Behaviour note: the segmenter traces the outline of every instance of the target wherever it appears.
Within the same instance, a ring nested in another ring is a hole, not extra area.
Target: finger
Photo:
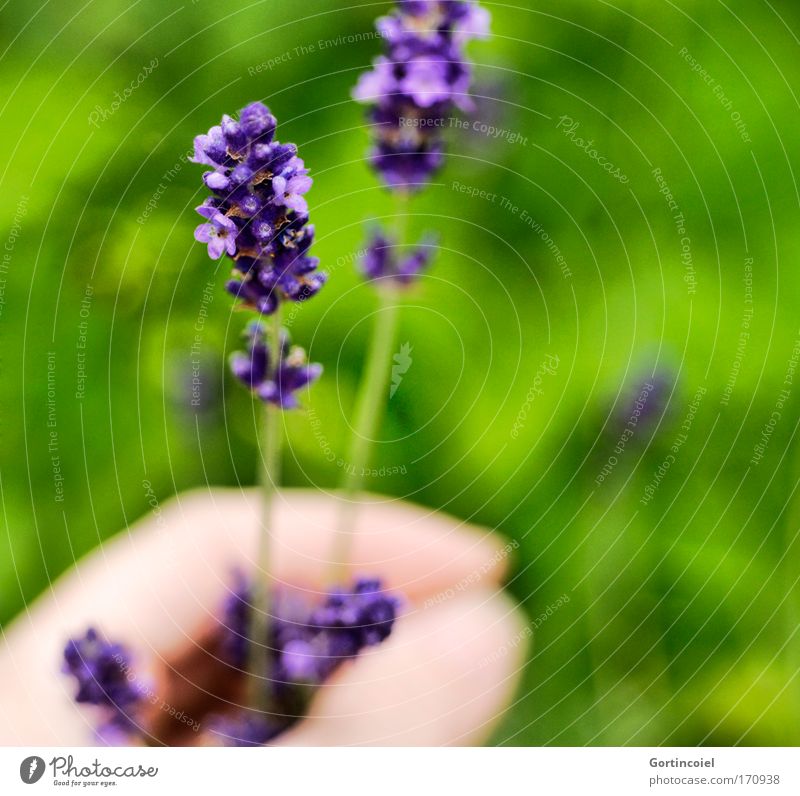
[[[524,661],[528,635],[521,615],[503,594],[481,587],[445,603],[406,615],[386,642],[342,667],[316,694],[307,718],[281,738],[280,745],[322,746],[335,745],[412,745],[416,746],[473,745],[485,742],[512,697]]]

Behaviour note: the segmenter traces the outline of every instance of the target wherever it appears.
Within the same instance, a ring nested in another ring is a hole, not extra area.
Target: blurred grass
[[[373,486],[497,528],[522,544],[510,588],[533,618],[568,593],[572,600],[541,625],[517,702],[495,735],[498,744],[648,743],[797,744],[797,660],[786,653],[799,550],[785,510],[796,483],[798,396],[793,389],[761,463],[748,464],[784,382],[798,328],[797,48],[800,23],[796,4],[566,0],[553,9],[492,4],[494,37],[475,46],[481,119],[528,137],[527,143],[492,142],[474,131],[451,137],[447,170],[414,205],[413,230],[440,229],[444,250],[403,317],[400,339],[413,345],[413,364],[389,410],[375,466],[405,464],[406,474],[375,479]],[[292,332],[327,369],[310,402],[332,449],[341,452],[374,302],[348,263],[362,245],[364,220],[391,216],[392,204],[362,163],[368,137],[348,90],[380,45],[374,39],[297,55],[294,48],[367,30],[388,4],[257,3],[236,10],[208,2],[143,4],[108,0],[82,5],[9,1],[0,10],[3,226],[10,229],[20,197],[29,197],[8,273],[0,324],[0,471],[5,532],[0,537],[0,621],[6,622],[81,555],[149,509],[142,480],[149,479],[160,499],[199,483],[252,483],[256,458],[250,400],[228,381],[224,363],[242,324],[221,290],[226,277],[192,241],[201,170],[181,161],[194,135],[252,99],[264,99],[281,119],[280,138],[297,141],[316,179],[312,197],[318,254],[333,277],[323,296],[295,313]],[[670,408],[645,444],[632,442],[611,477],[598,487],[593,479],[613,451],[632,390],[653,371],[672,374]],[[290,484],[336,487],[338,471],[327,462],[307,414],[291,417],[287,474]],[[697,278],[697,295],[688,295],[674,222],[651,172],[660,167],[685,216]],[[701,384],[708,390],[675,464],[647,507],[638,502],[679,431],[693,395]],[[753,257],[754,317],[729,405],[720,405],[742,331],[744,262]],[[65,480],[65,501],[55,501],[48,421],[47,353],[54,352],[58,449]],[[631,181],[621,186],[556,128],[567,115]],[[214,295],[202,333],[203,407],[191,407],[191,345],[207,285]],[[746,124],[752,143],[743,142],[727,112],[679,53],[683,47],[717,80]],[[515,440],[510,433],[540,363],[550,353],[561,359]],[[106,108],[154,57],[160,66],[96,129],[87,120],[96,105]],[[86,392],[76,398],[80,308],[89,285],[92,291],[86,335]],[[541,223],[567,260],[572,276],[565,280],[548,246],[521,219],[522,210]],[[454,179],[509,199],[517,213],[453,190]],[[168,183],[144,225],[136,222],[165,179]],[[290,58],[270,69],[255,67],[286,52]]]

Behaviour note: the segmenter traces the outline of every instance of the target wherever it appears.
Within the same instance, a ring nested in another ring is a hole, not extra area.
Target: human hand
[[[525,656],[524,617],[500,588],[508,557],[504,542],[495,535],[434,512],[399,501],[371,497],[361,506],[349,573],[380,576],[387,587],[405,596],[406,607],[388,640],[341,666],[313,697],[308,716],[280,737],[278,745],[477,745],[486,740],[513,694]],[[254,567],[260,499],[256,490],[212,490],[184,493],[82,559],[5,630],[0,647],[0,681],[4,688],[0,745],[84,745],[93,743],[92,713],[72,701],[73,682],[59,672],[64,642],[94,625],[108,637],[126,644],[133,651],[137,673],[156,679],[178,652],[192,646],[201,631],[217,620],[235,568],[248,572]],[[312,491],[284,490],[277,495],[273,566],[276,582],[318,591],[325,587],[337,499]]]

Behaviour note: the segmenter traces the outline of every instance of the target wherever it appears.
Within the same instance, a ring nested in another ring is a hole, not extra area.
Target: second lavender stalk
[[[374,60],[373,69],[361,76],[353,94],[355,99],[371,106],[368,115],[375,141],[368,160],[386,186],[396,195],[398,228],[395,237],[378,228],[371,235],[362,264],[363,275],[375,284],[381,300],[360,386],[344,485],[344,497],[332,557],[339,570],[346,565],[355,527],[358,494],[362,491],[371,451],[387,397],[391,361],[399,315],[402,288],[410,286],[429,265],[437,244],[431,236],[409,251],[407,247],[408,202],[412,194],[425,187],[444,162],[444,146],[441,130],[447,126],[445,118],[455,110],[469,111],[474,107],[470,96],[471,68],[465,57],[464,46],[472,39],[488,36],[489,13],[476,3],[457,0],[399,0],[393,12],[377,20],[377,28],[387,45],[387,54]]]

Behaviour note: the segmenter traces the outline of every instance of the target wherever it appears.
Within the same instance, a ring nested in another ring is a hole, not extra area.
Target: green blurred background
[[[431,274],[408,299],[399,340],[413,346],[413,363],[390,404],[374,466],[402,465],[406,473],[373,478],[368,486],[496,528],[519,543],[509,587],[537,627],[523,686],[494,740],[504,744],[798,744],[798,500],[794,503],[800,387],[785,384],[796,360],[800,196],[797,183],[800,8],[793,2],[563,1],[492,5],[493,37],[475,44],[477,119],[509,133],[495,139],[476,130],[450,131],[448,167],[413,205],[412,233],[439,229],[443,249]],[[280,119],[279,138],[297,142],[316,182],[310,197],[319,238],[315,250],[332,277],[323,294],[290,317],[293,335],[327,371],[306,402],[313,410],[289,418],[288,484],[335,488],[340,472],[327,461],[319,435],[341,453],[376,299],[351,267],[369,218],[392,218],[393,205],[362,160],[369,138],[349,88],[381,46],[366,34],[389,3],[257,2],[237,8],[207,0],[151,3],[97,0],[83,4],[11,0],[0,7],[0,120],[3,248],[0,275],[0,468],[4,532],[0,536],[0,621],[7,622],[79,556],[149,510],[146,480],[159,500],[196,485],[253,483],[257,459],[250,397],[233,386],[224,369],[244,320],[222,291],[228,265],[213,263],[193,240],[202,169],[183,160],[195,135],[255,98],[267,102]],[[617,446],[643,383],[654,383],[644,414],[605,481],[597,478]],[[577,145],[578,135],[629,179],[621,183]],[[641,501],[674,444],[678,453],[648,503]],[[118,109],[111,103],[156,58],[158,64]],[[653,172],[658,167],[680,210],[670,209]],[[699,389],[706,389],[684,439],[681,432]],[[763,457],[753,464],[754,450],[772,417]],[[453,188],[454,181],[497,196],[475,197]],[[192,405],[192,375],[202,379],[199,405]],[[548,354],[560,364],[536,380]],[[697,285],[688,283],[683,238]],[[98,107],[108,115],[94,126],[88,118]],[[564,116],[580,126],[565,136]],[[200,318],[200,348],[191,351]]]

